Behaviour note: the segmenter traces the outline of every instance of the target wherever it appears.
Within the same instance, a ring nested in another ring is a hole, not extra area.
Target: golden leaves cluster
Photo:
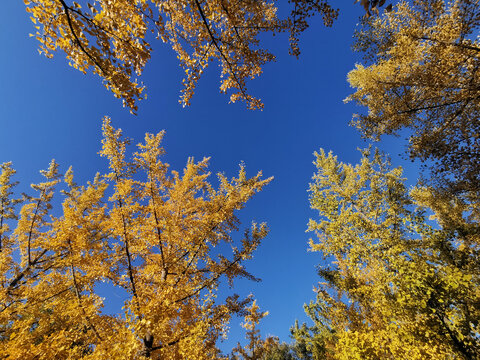
[[[480,6],[476,1],[458,0],[454,1],[430,0],[426,1],[400,2],[392,11],[381,16],[368,19],[356,34],[356,49],[364,52],[366,64],[359,64],[348,74],[348,79],[355,92],[346,99],[367,108],[369,112],[354,116],[353,122],[365,136],[376,139],[385,134],[397,134],[404,129],[409,137],[409,151],[412,159],[418,158],[431,163],[432,175],[442,186],[446,186],[457,192],[476,191],[478,196],[480,144],[478,135],[480,130],[478,71],[480,64],[480,45],[478,37]]]
[[[317,12],[322,13],[326,24],[330,24],[337,14],[325,1],[290,0],[294,5],[291,18],[278,19],[275,1],[255,0],[236,1],[230,0],[133,0],[85,0],[77,2],[66,0],[24,0],[37,30],[34,35],[40,43],[40,52],[51,58],[57,49],[66,52],[70,65],[85,73],[90,70],[102,78],[105,86],[133,112],[137,111],[137,102],[145,97],[143,85],[138,79],[151,55],[151,42],[154,37],[168,43],[176,54],[180,65],[186,71],[180,101],[184,106],[189,104],[199,78],[212,61],[218,62],[220,69],[220,92],[230,93],[230,101],[243,100],[250,109],[263,108],[262,102],[248,93],[246,85],[247,80],[255,78],[261,74],[263,65],[276,59],[268,49],[261,47],[259,36],[264,33],[291,31],[292,52],[298,56],[298,35],[307,28],[306,18]]]
[[[246,338],[249,342],[243,347],[239,342],[232,352],[230,359],[233,360],[250,360],[265,359],[268,354],[268,352],[278,345],[278,339],[270,336],[265,339],[261,338],[258,326],[261,320],[268,315],[268,312],[262,312],[256,302],[255,299],[250,306],[246,308],[244,319],[242,326],[246,331]]]
[[[316,164],[318,171],[310,188],[312,208],[319,211],[319,220],[310,220],[309,231],[315,232],[319,239],[310,243],[310,250],[321,252],[324,258],[329,260],[329,265],[320,266],[319,273],[323,280],[317,290],[317,302],[310,305],[311,317],[318,320],[316,325],[323,330],[324,347],[329,350],[325,356],[337,359],[363,358],[368,359],[391,358],[438,359],[477,358],[480,354],[479,329],[480,273],[478,266],[480,255],[479,219],[477,210],[473,213],[468,205],[448,192],[441,193],[437,190],[419,187],[407,191],[400,167],[391,169],[388,160],[379,153],[366,150],[358,166],[340,163],[334,155],[321,152],[317,155]],[[428,219],[427,213],[433,213],[437,222]],[[469,218],[463,215],[470,211]]]
[[[236,214],[252,196],[271,180],[261,178],[261,173],[249,179],[242,166],[237,177],[230,180],[220,174],[217,188],[208,182],[208,158],[196,163],[190,158],[182,174],[171,170],[160,158],[164,151],[160,144],[164,133],[148,134],[131,160],[126,156],[128,142],[106,117],[103,124],[104,138],[100,154],[109,160],[109,172],[82,186],[75,184],[73,172],[70,168],[62,178],[54,161],[43,174],[45,181],[31,186],[38,194],[34,197],[24,197],[18,221],[13,194],[12,169],[10,164],[3,164],[0,182],[0,354],[13,359],[65,359],[69,358],[114,359],[166,358],[171,359],[212,359],[217,357],[216,339],[223,335],[231,315],[242,311],[248,302],[231,295],[224,301],[216,300],[216,290],[222,277],[232,280],[240,275],[252,278],[243,265],[267,234],[266,224],[253,224],[244,234],[242,239],[234,240],[239,224]],[[121,289],[125,295],[123,310],[111,316],[101,309],[107,305],[112,306],[112,299],[104,299],[99,295],[105,286],[110,292]],[[53,211],[54,197],[59,187],[64,196],[60,211]]]

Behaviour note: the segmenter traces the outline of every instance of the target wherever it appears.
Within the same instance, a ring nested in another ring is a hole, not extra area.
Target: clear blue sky
[[[261,169],[265,176],[274,176],[275,180],[249,203],[240,216],[246,226],[253,220],[267,222],[271,231],[247,268],[256,276],[262,278],[263,282],[238,281],[234,290],[243,295],[253,293],[262,309],[271,313],[262,323],[262,333],[278,335],[283,340],[288,340],[289,328],[297,318],[304,321],[303,304],[314,298],[313,287],[318,280],[315,267],[320,261],[319,254],[307,253],[307,241],[312,234],[305,233],[308,219],[316,214],[309,209],[307,188],[314,171],[313,152],[321,148],[334,151],[342,161],[355,162],[360,158],[356,148],[365,146],[356,130],[348,125],[355,107],[341,102],[351,91],[346,81],[347,73],[359,59],[351,50],[353,30],[363,9],[346,1],[333,28],[325,28],[318,17],[301,39],[302,53],[299,60],[289,56],[286,36],[265,39],[278,57],[277,62],[267,65],[262,76],[248,84],[251,93],[263,99],[266,108],[262,111],[250,112],[243,104],[228,104],[228,98],[218,92],[218,68],[212,64],[201,80],[190,107],[182,108],[178,102],[183,74],[172,51],[159,41],[153,44],[154,52],[142,79],[147,86],[148,100],[140,102],[138,116],[133,116],[102,86],[99,78],[85,75],[69,67],[62,52],[51,61],[37,53],[37,41],[27,35],[34,30],[22,1],[6,1],[0,26],[0,42],[2,49],[0,60],[0,162],[13,161],[21,191],[28,191],[29,184],[41,180],[38,171],[46,167],[53,157],[59,162],[64,172],[72,164],[79,183],[91,180],[96,172],[106,170],[106,162],[97,155],[100,148],[101,120],[104,115],[111,116],[115,127],[119,127],[136,143],[141,141],[145,132],[155,133],[165,128],[166,161],[174,169],[181,170],[190,155],[199,160],[205,156],[211,156],[211,172],[223,171],[230,177],[236,174],[240,162],[244,161],[251,176]],[[401,143],[393,138],[381,144],[396,160],[403,149]],[[229,342],[221,346],[225,350],[243,337],[234,321]]]

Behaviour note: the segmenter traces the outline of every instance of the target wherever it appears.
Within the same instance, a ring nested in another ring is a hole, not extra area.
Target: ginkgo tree
[[[160,158],[164,151],[160,145],[164,133],[148,134],[131,159],[127,156],[128,140],[104,118],[101,156],[109,160],[109,172],[84,185],[76,185],[71,168],[62,177],[54,160],[44,172],[45,182],[32,185],[37,195],[16,199],[12,177],[15,173],[10,163],[3,164],[0,179],[0,353],[2,358],[17,359],[138,359],[143,358],[166,359],[214,359],[218,354],[215,340],[224,335],[231,316],[244,310],[251,300],[232,295],[221,301],[217,297],[217,288],[222,278],[233,279],[240,276],[256,279],[244,269],[243,262],[249,258],[267,233],[266,224],[254,224],[241,235],[236,233],[240,224],[235,213],[272,179],[261,179],[261,172],[249,179],[242,165],[237,177],[229,180],[222,174],[218,175],[219,184],[216,188],[208,182],[208,158],[196,163],[190,158],[182,174],[171,170]],[[126,298],[121,313],[111,314],[101,310],[111,300],[98,295],[102,285],[124,290]],[[63,193],[61,211],[53,210],[54,194]]]
[[[474,359],[480,357],[480,232],[478,212],[467,203],[447,192],[425,187],[406,188],[401,168],[391,168],[388,160],[378,152],[365,150],[359,164],[355,166],[339,162],[336,157],[323,151],[316,155],[317,172],[310,187],[310,206],[318,212],[318,219],[310,221],[308,230],[316,233],[318,241],[310,240],[310,250],[321,253],[324,261],[318,269],[322,280],[317,288],[317,300],[306,308],[315,324],[312,332],[304,331],[305,342],[321,350],[321,358],[334,359],[396,359],[400,358],[421,359]]]
[[[255,360],[266,359],[268,355],[268,352],[278,344],[278,339],[271,336],[262,339],[258,328],[261,320],[268,315],[268,312],[261,311],[255,300],[245,311],[244,321],[241,326],[247,331],[245,337],[249,342],[243,347],[239,342],[233,350],[229,360]]]
[[[475,196],[478,202],[480,173],[480,153],[479,90],[480,42],[478,37],[480,10],[479,1],[459,0],[452,1],[440,0],[423,1],[399,2],[391,12],[365,20],[363,25],[356,33],[356,49],[365,54],[365,61],[349,73],[348,79],[355,92],[347,99],[367,108],[368,112],[355,115],[353,122],[365,136],[376,139],[386,134],[407,134],[409,138],[409,152],[412,159],[421,159],[428,165],[436,183],[458,193],[468,193],[469,197]]]
[[[232,91],[229,99],[233,102],[243,99],[250,108],[262,108],[262,102],[247,92],[246,81],[260,75],[264,64],[275,59],[274,55],[260,44],[259,36],[264,33],[290,32],[291,53],[299,56],[298,35],[308,27],[307,18],[315,13],[321,13],[326,25],[331,25],[339,13],[323,0],[288,0],[292,8],[290,17],[282,19],[278,17],[275,1],[257,0],[236,1],[232,0],[114,0],[81,0],[77,2],[68,0],[24,0],[37,31],[33,34],[40,43],[40,52],[51,58],[56,50],[64,50],[70,64],[84,73],[91,71],[103,78],[105,86],[113,92],[116,97],[123,99],[124,105],[134,112],[137,108],[137,101],[145,97],[143,84],[137,80],[151,56],[153,36],[171,46],[185,72],[184,86],[180,101],[184,105],[189,104],[198,80],[209,64],[215,59],[221,67],[220,90],[225,93]]]

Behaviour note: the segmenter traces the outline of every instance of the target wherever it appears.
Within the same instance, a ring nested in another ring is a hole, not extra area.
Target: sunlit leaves
[[[278,339],[270,336],[265,339],[261,338],[258,326],[261,320],[268,315],[268,312],[262,312],[254,300],[253,303],[244,311],[246,312],[242,326],[246,331],[246,338],[249,343],[242,347],[239,342],[237,345],[232,351],[231,357],[228,359],[235,360],[250,360],[265,359],[268,357],[268,353],[276,346],[278,346]]]
[[[408,129],[410,157],[425,160],[435,181],[459,193],[473,192],[478,196],[480,145],[479,139],[478,74],[480,48],[477,35],[479,26],[480,3],[460,0],[449,2],[442,0],[425,1],[401,2],[389,13],[367,20],[356,34],[356,49],[364,53],[367,64],[359,65],[347,76],[355,92],[346,99],[368,108],[368,113],[356,115],[353,122],[365,135],[376,139],[385,134],[398,134],[403,129]]]
[[[190,158],[182,174],[168,171],[168,166],[160,158],[164,151],[160,146],[163,133],[147,136],[131,160],[128,155],[127,142],[120,130],[113,128],[109,119],[104,119],[101,155],[109,160],[109,172],[82,187],[75,183],[73,171],[69,168],[62,181],[55,161],[43,174],[45,181],[31,186],[38,194],[23,199],[18,222],[11,177],[14,173],[9,163],[3,165],[0,177],[0,215],[2,220],[0,262],[2,272],[0,294],[0,353],[13,358],[59,358],[131,359],[144,357],[176,359],[214,359],[217,355],[216,340],[225,334],[226,326],[232,314],[241,312],[248,303],[233,295],[223,302],[216,299],[216,290],[223,276],[230,281],[240,276],[252,278],[244,266],[244,260],[249,259],[267,233],[266,224],[254,224],[241,236],[236,234],[239,224],[236,214],[252,196],[270,181],[261,179],[261,173],[250,179],[242,166],[237,177],[230,180],[220,174],[217,188],[208,182],[208,159],[197,162]],[[101,310],[107,301],[111,307],[113,299],[99,297],[99,290],[106,286],[126,294],[122,310],[112,317]],[[60,211],[53,212],[54,195],[63,187],[63,203]],[[223,244],[221,252],[216,247]]]
[[[317,301],[306,308],[315,325],[314,332],[296,330],[296,334],[312,344],[319,344],[323,355],[337,359],[366,358],[371,359],[402,358],[406,356],[417,359],[466,359],[479,357],[480,351],[478,320],[480,316],[478,309],[480,276],[478,265],[480,254],[479,228],[475,213],[465,217],[468,206],[450,193],[443,193],[430,188],[416,188],[409,191],[405,188],[401,168],[391,169],[388,161],[378,153],[364,152],[360,164],[353,166],[339,162],[335,156],[321,152],[315,156],[318,171],[310,188],[312,208],[319,211],[319,220],[310,220],[309,231],[315,231],[319,241],[311,240],[310,249],[321,253],[328,264],[318,268],[322,280],[317,289]],[[429,221],[426,214],[427,208],[438,222]]]
[[[208,66],[214,61],[220,65],[220,92],[229,93],[231,102],[244,101],[250,109],[263,108],[262,102],[247,91],[247,81],[260,76],[264,64],[275,59],[274,55],[260,43],[260,34],[290,31],[292,53],[298,56],[298,35],[308,27],[306,18],[318,12],[322,14],[327,25],[331,25],[337,14],[326,1],[290,0],[294,7],[291,18],[278,19],[275,1],[189,0],[174,1],[160,0],[120,0],[112,1],[102,0],[74,2],[67,0],[24,0],[36,29],[35,37],[40,43],[40,52],[51,58],[57,49],[66,53],[70,65],[85,73],[89,70],[102,78],[105,86],[133,112],[137,110],[137,101],[145,98],[144,87],[138,79],[151,55],[153,37],[157,38],[170,45],[185,73],[180,101],[184,106],[189,104],[199,79]]]

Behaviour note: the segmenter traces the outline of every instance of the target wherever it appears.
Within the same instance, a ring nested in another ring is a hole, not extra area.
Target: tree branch
[[[213,33],[208,22],[208,21],[198,0],[195,0],[195,3],[201,16],[203,22],[206,28],[213,43],[226,63],[229,69],[231,74],[238,86],[238,88],[246,100],[250,97],[246,93],[243,86],[237,77],[232,65],[229,61],[219,45],[216,38]]]
[[[109,79],[109,75],[108,74],[98,62],[83,46],[81,41],[78,37],[73,26],[73,24],[70,15],[70,7],[63,1],[65,0],[58,0],[61,4],[64,9],[67,19],[68,24],[71,32],[76,41],[77,44],[83,53],[97,66],[107,79]],[[113,81],[112,82],[116,85]]]

